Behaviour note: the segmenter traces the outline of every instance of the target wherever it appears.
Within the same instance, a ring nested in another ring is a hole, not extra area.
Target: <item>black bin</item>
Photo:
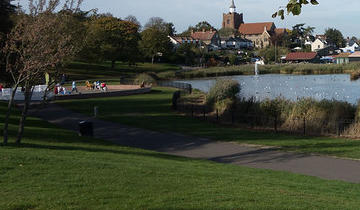
[[[78,123],[79,127],[79,136],[93,136],[93,123],[88,121],[82,121]]]

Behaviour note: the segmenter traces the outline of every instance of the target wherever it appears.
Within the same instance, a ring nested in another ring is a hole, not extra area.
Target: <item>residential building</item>
[[[339,48],[345,53],[350,52],[352,53],[358,50],[359,50],[359,46],[358,43],[357,43],[353,40],[349,40],[347,43],[346,47],[342,48]]]
[[[168,36],[170,40],[170,41],[174,46],[176,48],[178,47],[182,44],[201,44],[201,41],[197,39],[195,39],[190,36]]]
[[[350,57],[351,53],[340,53],[339,55],[335,56],[336,62],[336,64],[344,64],[349,63],[349,55]]]
[[[229,38],[225,38],[221,39],[221,48],[226,49],[249,49],[253,48],[253,43],[251,40],[245,39],[238,37],[231,37]]]
[[[320,61],[320,56],[315,52],[292,52],[287,55],[285,59],[286,62],[295,63],[299,63],[303,62],[310,63],[319,63]]]
[[[348,56],[349,62],[359,62],[360,60],[360,51],[357,51]]]
[[[220,46],[220,37],[217,31],[213,30],[205,31],[204,29],[203,31],[191,32],[191,37],[194,39],[199,40],[205,44],[208,45],[216,46]]]
[[[276,28],[273,22],[265,22],[263,23],[245,23],[240,25],[239,31],[240,33],[243,37],[252,41],[255,47],[260,48],[264,48],[270,45],[271,43],[271,36],[275,34],[275,28]]]
[[[326,42],[327,41],[320,38],[316,38],[314,42],[311,43],[311,50],[312,52],[316,52],[317,51],[325,48],[328,47],[328,43]]]

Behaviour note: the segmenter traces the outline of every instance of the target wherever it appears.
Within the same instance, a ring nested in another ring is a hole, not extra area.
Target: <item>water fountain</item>
[[[264,62],[261,60],[259,60],[255,62],[255,76],[258,76],[259,74],[258,65],[264,65]]]

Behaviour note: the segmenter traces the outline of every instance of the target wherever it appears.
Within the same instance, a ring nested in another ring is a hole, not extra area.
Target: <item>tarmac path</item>
[[[94,137],[113,142],[120,145],[141,148],[165,153],[173,155],[194,158],[205,159],[222,163],[226,163],[257,168],[285,171],[300,174],[314,176],[330,180],[339,180],[356,183],[360,183],[360,161],[325,156],[279,151],[273,148],[247,146],[229,142],[217,142],[206,139],[187,136],[174,133],[163,133],[125,126],[120,124],[92,118],[88,116],[65,109],[58,105],[52,103],[41,109],[32,108],[29,114],[42,119],[66,129],[77,131],[79,122],[83,120],[88,120],[94,123]]]

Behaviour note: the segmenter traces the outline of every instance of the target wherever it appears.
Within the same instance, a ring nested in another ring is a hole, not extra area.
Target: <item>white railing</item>
[[[46,85],[36,85],[38,86],[34,86],[34,89],[33,94],[31,100],[34,101],[39,101],[43,100],[43,97],[47,87]],[[0,93],[0,100],[2,100],[6,101],[10,100],[11,95],[12,91],[12,88],[4,88]],[[22,87],[18,87],[15,94],[14,100],[18,100],[21,101],[25,99],[24,94],[22,91]],[[55,95],[51,92],[48,92],[47,94],[47,98],[51,98]]]

